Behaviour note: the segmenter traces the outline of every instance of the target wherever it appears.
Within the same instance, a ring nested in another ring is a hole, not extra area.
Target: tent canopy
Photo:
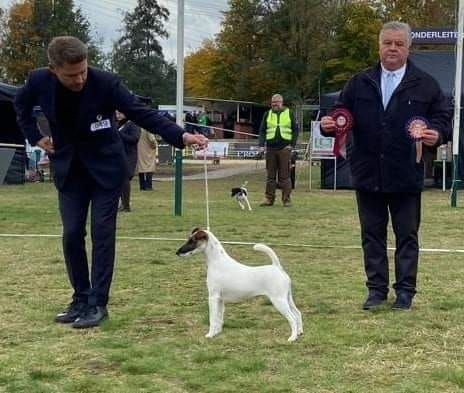
[[[18,87],[10,85],[0,82],[0,100],[3,101],[8,101],[12,102],[13,101],[17,91],[18,91]]]

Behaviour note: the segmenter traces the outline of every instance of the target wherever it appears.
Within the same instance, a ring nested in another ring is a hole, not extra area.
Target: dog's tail
[[[280,261],[275,252],[269,247],[263,244],[259,243],[253,246],[254,250],[263,252],[267,254],[270,258],[272,262],[272,265],[276,266],[282,270],[284,270],[280,263]]]

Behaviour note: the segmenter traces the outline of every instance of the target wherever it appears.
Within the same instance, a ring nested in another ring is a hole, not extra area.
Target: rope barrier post
[[[182,165],[183,161],[182,152],[180,149],[176,149],[175,154],[175,216],[182,216]]]

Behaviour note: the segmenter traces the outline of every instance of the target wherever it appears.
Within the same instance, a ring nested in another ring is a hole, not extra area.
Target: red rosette
[[[346,143],[348,132],[352,129],[353,125],[353,117],[351,113],[347,108],[343,107],[338,107],[329,114],[335,122],[335,141],[333,150],[333,154],[338,157],[341,156],[346,159]]]
[[[427,119],[421,116],[414,116],[407,121],[406,128],[407,133],[410,138],[416,141],[421,141],[422,137],[423,130],[429,128],[429,123]]]

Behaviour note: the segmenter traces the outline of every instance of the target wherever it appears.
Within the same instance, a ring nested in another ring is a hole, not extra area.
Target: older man
[[[392,306],[393,309],[410,309],[415,294],[418,263],[418,234],[421,212],[421,194],[424,176],[424,164],[421,158],[421,142],[413,138],[412,125],[415,121],[423,125],[420,137],[425,146],[434,147],[446,139],[450,132],[451,113],[449,104],[435,79],[415,66],[408,58],[411,41],[411,30],[408,24],[397,22],[388,22],[382,28],[379,35],[379,50],[380,62],[374,67],[355,75],[345,86],[339,98],[338,105],[347,108],[353,116],[352,145],[350,160],[353,182],[356,191],[368,292],[363,308],[369,310],[385,304],[389,288],[389,273],[387,253],[387,226],[390,214],[396,239],[395,264],[396,283],[392,286],[396,292],[396,299]],[[336,125],[331,115],[321,118],[321,129],[328,136],[335,131]]]

